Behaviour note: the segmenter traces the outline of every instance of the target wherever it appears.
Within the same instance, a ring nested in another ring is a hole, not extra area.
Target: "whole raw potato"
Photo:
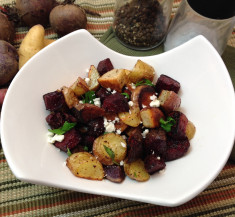
[[[15,75],[18,71],[18,59],[19,59],[17,51],[14,46],[7,42],[2,40],[0,40],[0,86],[5,84],[11,80]]]
[[[69,4],[65,5],[59,5],[54,8],[53,9],[50,14],[50,18],[49,16],[51,26],[52,26],[55,31],[59,36],[63,36],[76,30],[81,29],[85,29],[87,24],[87,19],[86,14],[83,9],[75,5]]]
[[[31,27],[37,24],[42,24],[40,25],[46,26],[48,23],[49,25],[49,15],[51,11],[55,6],[56,5],[56,1],[54,0],[16,0],[16,7],[20,16],[22,21],[28,26]]]
[[[0,40],[3,40],[9,42],[13,42],[15,35],[15,29],[13,23],[9,21],[6,15],[0,12]]]

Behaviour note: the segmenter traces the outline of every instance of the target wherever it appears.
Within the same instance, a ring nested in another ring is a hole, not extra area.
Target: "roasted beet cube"
[[[93,146],[93,143],[96,138],[95,136],[90,135],[86,135],[84,136],[83,136],[82,140],[82,144],[84,147],[88,147],[88,151],[91,151]]]
[[[146,171],[150,174],[152,174],[161,170],[165,168],[166,166],[166,165],[163,159],[156,155],[149,155],[145,158],[144,163],[144,164]]]
[[[148,134],[147,134],[145,139],[144,146],[145,153],[146,155],[155,154],[161,156],[166,152],[166,135],[165,131],[159,128],[160,129],[151,129]]]
[[[180,88],[180,83],[172,78],[168,76],[162,74],[158,79],[155,88],[156,86],[156,90],[159,94],[162,90],[166,90],[173,91],[177,94]]]
[[[129,111],[129,107],[127,99],[121,94],[117,92],[118,93],[112,94],[108,96],[104,99],[102,107],[104,108],[106,112],[116,113],[125,112]]]
[[[105,131],[104,122],[103,118],[99,118],[95,119],[87,123],[88,129],[88,135],[93,135],[91,136],[97,137],[104,133]]]
[[[166,161],[171,161],[180,158],[185,155],[188,150],[190,146],[189,140],[187,138],[182,140],[178,140],[168,139],[167,142],[167,149],[164,155],[165,162]]]
[[[50,111],[57,111],[62,109],[66,107],[67,107],[64,96],[62,93],[63,92],[55,91],[53,92],[51,92],[44,95],[43,96],[44,101],[46,109]]]
[[[54,143],[55,146],[61,150],[65,152],[67,152],[67,149],[71,150],[77,146],[81,141],[82,138],[78,131],[74,128],[70,130],[64,134],[64,140],[62,142],[58,142],[58,141]]]
[[[146,85],[147,86],[142,86],[138,89],[140,89],[138,100],[139,106],[141,110],[144,107],[142,106],[147,106],[149,107],[151,102],[153,101],[152,96],[155,96],[157,99],[156,94],[156,92],[154,88],[150,86]]]
[[[100,98],[101,102],[103,102],[103,101],[107,96],[111,95],[111,91],[110,93],[106,88],[101,87],[100,89],[99,87],[99,91],[98,89],[95,94],[96,96],[96,97]]]
[[[186,138],[186,127],[188,123],[188,119],[187,118],[182,112],[178,111],[174,111],[168,114],[168,116],[172,118],[176,121],[176,125],[175,123],[171,128],[171,130],[167,135],[175,139],[182,139]]]
[[[108,58],[106,59],[105,59],[99,62],[98,67],[97,65],[97,69],[99,73],[101,76],[105,73],[113,69],[114,69],[113,65],[110,59]]]
[[[143,137],[139,128],[135,128],[131,133],[131,134],[128,139],[127,144],[127,163],[131,163],[142,157],[143,151]]]
[[[117,165],[111,165],[109,166],[105,166],[104,169],[105,173],[105,177],[109,180],[116,183],[121,183],[125,178],[125,174],[123,169],[124,168]]]

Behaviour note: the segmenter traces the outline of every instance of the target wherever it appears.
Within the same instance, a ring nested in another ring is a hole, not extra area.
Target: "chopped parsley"
[[[67,155],[69,156],[73,155],[72,154],[69,148],[67,148]]]
[[[128,93],[120,93],[123,95],[128,99],[130,99],[130,97]]]
[[[104,148],[105,150],[112,160],[112,161],[114,164],[119,165],[114,159],[115,157],[115,153],[112,151],[113,150],[108,147],[104,145]]]
[[[84,151],[88,151],[88,149],[89,151],[88,146],[84,146]]]
[[[139,86],[144,85],[148,85],[154,87],[154,85],[150,80],[146,79],[142,80],[136,83],[135,85],[136,87]]]
[[[95,104],[94,103],[94,99],[96,98],[95,93],[94,91],[89,91],[84,94],[82,102],[85,103]]]
[[[62,127],[57,129],[53,129],[52,131],[52,129],[48,129],[48,131],[58,135],[62,135],[73,128],[76,124],[77,123],[70,123],[66,121],[65,121]]]
[[[166,132],[170,132],[171,131],[171,127],[176,124],[176,121],[171,117],[167,117],[167,118],[166,122],[162,117],[160,120],[160,125]]]

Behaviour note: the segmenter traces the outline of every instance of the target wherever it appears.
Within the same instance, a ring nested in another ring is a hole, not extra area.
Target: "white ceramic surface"
[[[187,202],[206,188],[216,177],[225,165],[233,146],[235,130],[235,105],[234,90],[227,70],[222,60],[211,44],[202,36],[198,36],[177,48],[159,55],[147,57],[131,57],[119,54],[109,49],[99,42],[85,30],[79,30],[58,40],[38,53],[21,69],[12,82],[6,95],[2,110],[1,123],[1,133],[3,149],[8,163],[15,176],[21,180],[32,183],[57,187],[76,191],[122,198],[167,206],[176,206]],[[45,121],[45,117],[48,113],[45,108],[42,96],[46,93],[57,89],[64,85],[69,85],[79,76],[85,77],[87,68],[92,64],[97,65],[99,61],[109,57],[113,63],[115,68],[123,68],[132,69],[137,59],[141,59],[154,67],[158,75],[163,73],[172,77],[181,83],[180,95],[182,100],[181,109],[192,122],[196,125],[197,131],[195,136],[191,142],[191,147],[189,151],[183,158],[167,163],[165,173],[152,175],[149,181],[141,183],[126,178],[122,184],[116,184],[107,180],[101,181],[93,181],[75,177],[64,164],[67,154],[58,151],[54,146],[48,144],[46,135],[48,127]]]

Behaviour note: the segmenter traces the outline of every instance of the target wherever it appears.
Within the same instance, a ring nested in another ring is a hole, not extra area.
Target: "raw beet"
[[[123,112],[127,112],[129,111],[129,107],[127,99],[121,94],[117,92],[118,93],[112,94],[108,96],[104,99],[102,107],[104,108],[106,112],[117,113]]]
[[[99,62],[98,67],[97,65],[97,69],[98,71],[101,76],[107,72],[113,69],[114,69],[113,65],[110,59],[108,58],[106,59],[105,59]]]
[[[48,93],[44,95],[43,96],[44,102],[47,110],[52,111],[58,111],[66,107],[67,107],[65,100],[65,99],[62,92],[56,91]]]
[[[93,135],[91,136],[97,137],[104,133],[105,131],[104,123],[103,118],[98,118],[96,119],[91,121],[87,123],[88,129],[88,135]]]
[[[128,151],[127,152],[127,163],[131,163],[142,157],[143,151],[143,137],[139,128],[135,128],[131,133],[131,134],[128,139],[127,144]]]
[[[62,142],[58,142],[58,141],[54,143],[55,146],[61,150],[65,152],[67,152],[67,149],[71,150],[76,147],[77,147],[80,142],[81,142],[82,138],[78,131],[77,132],[76,128],[72,128],[72,129],[65,133],[64,136],[64,140]]]
[[[188,150],[190,146],[189,140],[187,138],[182,140],[178,140],[168,139],[167,142],[167,149],[164,155],[165,162],[166,161],[171,161],[182,157]]]
[[[153,154],[153,153],[157,155],[162,156],[166,151],[167,146],[166,145],[166,134],[164,130],[160,129],[151,129],[149,133],[147,134],[145,139],[144,146],[145,154],[148,155]]]
[[[101,102],[103,102],[103,101],[107,96],[111,95],[111,91],[110,93],[106,88],[101,87],[100,89],[96,91],[95,96],[96,94],[96,97],[100,98]]]
[[[125,174],[123,169],[124,168],[117,165],[111,165],[109,166],[105,166],[104,169],[105,173],[105,177],[109,180],[116,183],[121,183],[125,178]]]
[[[150,174],[152,174],[161,170],[165,168],[166,166],[166,165],[163,159],[159,157],[156,155],[149,155],[145,158],[144,163],[144,164],[146,171]]]
[[[186,138],[186,128],[188,121],[187,117],[181,112],[179,111],[174,111],[170,113],[169,112],[168,116],[173,118],[176,122],[176,124],[172,126],[171,130],[167,135],[175,139],[182,139]]]
[[[177,81],[168,76],[162,74],[158,79],[155,88],[156,86],[156,90],[159,94],[162,90],[166,90],[173,91],[177,94],[180,88],[180,83]]]

